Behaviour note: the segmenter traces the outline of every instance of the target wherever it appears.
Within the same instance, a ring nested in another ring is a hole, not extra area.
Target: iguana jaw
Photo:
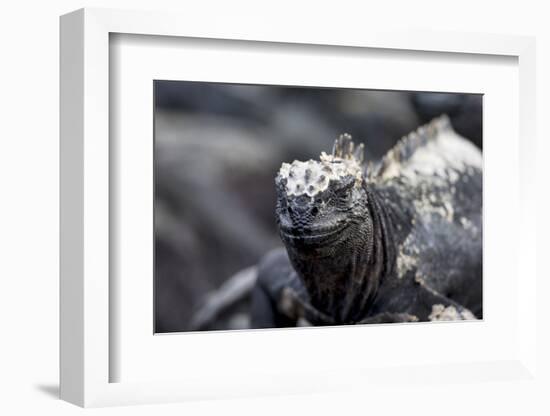
[[[312,229],[298,229],[294,227],[287,228],[283,227],[280,227],[280,231],[281,237],[285,243],[290,245],[297,249],[304,248],[321,248],[327,246],[333,246],[345,238],[345,232],[349,226],[349,224],[343,224],[330,227],[320,227]]]

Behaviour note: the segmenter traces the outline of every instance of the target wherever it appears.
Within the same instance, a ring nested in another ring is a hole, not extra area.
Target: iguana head
[[[375,297],[383,270],[392,268],[382,249],[382,240],[384,233],[381,215],[384,211],[380,206],[378,197],[368,185],[363,164],[363,144],[355,148],[350,135],[344,134],[337,139],[331,155],[322,153],[318,161],[294,162],[282,165],[276,178],[277,200],[276,213],[280,234],[294,269],[306,287],[310,305],[327,315],[335,322],[346,323],[359,321],[369,303]]]
[[[295,250],[297,255],[313,256],[317,257],[333,253],[336,246],[346,243],[353,231],[363,222],[366,215],[366,193],[364,187],[363,148],[362,144],[355,148],[350,135],[344,134],[337,139],[331,154],[322,153],[319,160],[297,161],[290,163],[283,163],[276,178],[277,200],[276,212],[281,237],[286,246]]]

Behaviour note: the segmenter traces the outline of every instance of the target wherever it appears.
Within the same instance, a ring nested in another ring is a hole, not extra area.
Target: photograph
[[[400,91],[168,80],[154,80],[154,333],[327,326],[483,320],[483,94],[455,92]]]

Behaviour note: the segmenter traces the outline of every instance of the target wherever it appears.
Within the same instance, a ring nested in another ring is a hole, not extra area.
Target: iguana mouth
[[[280,227],[280,231],[284,239],[288,241],[289,243],[294,245],[323,246],[332,244],[341,238],[342,234],[349,225],[350,224],[344,224],[331,227],[325,227],[313,229],[301,227]]]

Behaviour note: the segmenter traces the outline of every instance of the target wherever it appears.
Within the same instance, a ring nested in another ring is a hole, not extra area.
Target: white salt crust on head
[[[320,161],[309,160],[304,162],[295,160],[291,163],[283,163],[279,171],[278,176],[282,179],[286,179],[286,192],[288,196],[294,196],[305,195],[312,197],[328,188],[330,180],[339,180],[344,177],[350,175],[356,178],[355,186],[360,186],[362,179],[362,168],[355,158],[343,158],[327,155],[324,151],[320,157]]]

